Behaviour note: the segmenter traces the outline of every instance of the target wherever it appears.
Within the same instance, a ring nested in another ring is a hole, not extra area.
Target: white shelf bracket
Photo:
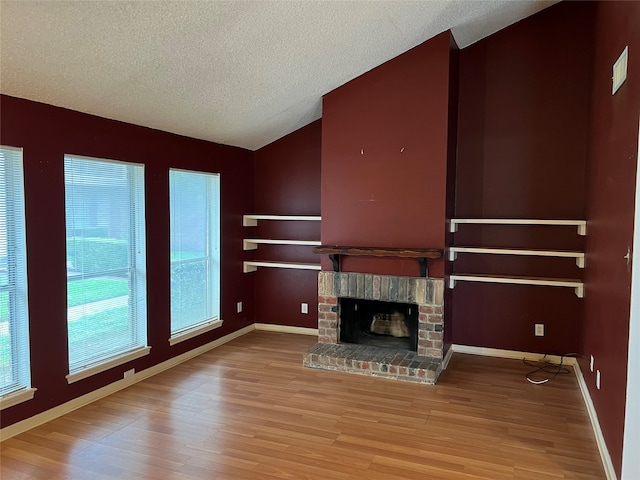
[[[245,273],[256,272],[258,267],[253,265],[248,265],[247,263],[243,263],[243,272]]]
[[[455,220],[451,220],[450,222],[449,229],[450,233],[454,233],[457,232],[458,228],[458,225],[456,221]]]
[[[454,289],[456,284],[456,280],[454,278],[450,277],[449,276],[448,283],[449,289]]]
[[[580,268],[582,269],[585,268],[585,260],[584,256],[580,257],[577,257],[576,260],[576,265]]]
[[[258,246],[256,243],[246,239],[244,239],[243,242],[243,250],[255,250],[259,247]]]
[[[576,287],[575,288],[574,290],[576,295],[578,298],[584,298],[584,285],[581,285]]]
[[[457,258],[457,253],[455,250],[449,249],[449,261],[455,261]]]
[[[582,224],[581,224],[577,226],[578,235],[583,236],[587,235],[586,234],[586,223]]]

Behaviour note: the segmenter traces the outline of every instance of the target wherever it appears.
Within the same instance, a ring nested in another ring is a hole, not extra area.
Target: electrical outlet
[[[241,313],[243,310],[243,302],[237,302],[237,313]]]
[[[600,370],[597,370],[596,373],[596,386],[598,390],[601,388],[601,375]]]
[[[544,324],[540,323],[536,323],[535,325],[534,332],[535,336],[540,336],[540,337],[544,336]]]
[[[301,306],[301,313],[306,314],[308,314],[308,304],[306,303],[302,303]]]
[[[594,357],[592,354],[590,357],[590,371],[593,372],[594,370]]]
[[[135,369],[131,369],[124,372],[124,378],[128,378],[133,376],[135,373]]]

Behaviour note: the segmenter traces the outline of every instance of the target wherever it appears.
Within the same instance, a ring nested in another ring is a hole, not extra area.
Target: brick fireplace
[[[305,353],[303,359],[303,366],[433,384],[443,368],[443,303],[444,279],[367,274],[363,273],[320,271],[318,278],[318,343]],[[406,348],[382,347],[341,342],[340,299],[355,299],[415,305],[418,309],[417,336],[417,349],[413,351]]]

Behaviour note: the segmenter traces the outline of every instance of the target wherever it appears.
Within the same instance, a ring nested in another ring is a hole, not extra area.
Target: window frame
[[[72,366],[70,361],[69,324],[69,308],[67,304],[67,347],[69,355],[68,362],[69,374],[65,377],[70,384],[108,370],[149,354],[151,348],[148,344],[147,332],[148,328],[147,306],[146,268],[145,179],[145,165],[141,163],[101,158],[72,154],[64,154],[65,192],[65,236],[69,227],[67,215],[67,160],[75,159],[86,162],[96,162],[96,164],[115,164],[127,167],[126,174],[126,182],[128,186],[130,222],[129,231],[130,235],[127,246],[129,253],[136,252],[132,255],[128,255],[128,264],[126,268],[116,271],[126,271],[129,279],[128,304],[130,330],[135,331],[137,345],[100,357],[89,357],[85,359],[83,366]],[[93,272],[82,277],[88,278],[102,274],[106,272],[112,273],[117,270],[99,272]],[[68,299],[69,277],[66,282]]]
[[[4,202],[3,206],[6,225],[7,257],[7,285],[0,285],[0,292],[7,292],[9,313],[8,326],[11,348],[11,362],[12,378],[9,382],[0,386],[0,410],[13,406],[33,398],[36,390],[31,384],[28,301],[25,199],[23,149],[1,145],[0,149],[8,156],[4,162],[5,175],[4,190],[5,198],[12,198],[12,202]]]
[[[172,172],[194,175],[201,175],[207,178],[207,223],[206,227],[207,237],[206,243],[207,247],[206,257],[198,257],[207,260],[207,271],[210,272],[206,280],[211,289],[207,294],[210,298],[212,306],[212,315],[208,318],[174,330],[173,325],[173,306],[170,307],[170,335],[169,342],[171,346],[222,326],[223,322],[221,318],[221,298],[220,294],[221,286],[221,263],[220,259],[221,241],[221,218],[220,214],[221,192],[221,173],[175,168],[169,168],[169,175],[170,249],[170,302],[173,302],[173,292],[171,286],[173,282],[172,267],[180,261],[171,261],[171,255],[174,251],[172,242],[173,236],[173,207]]]

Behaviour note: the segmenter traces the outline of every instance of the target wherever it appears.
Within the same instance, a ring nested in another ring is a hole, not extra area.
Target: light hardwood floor
[[[529,369],[519,361],[455,354],[435,387],[301,367],[302,352],[316,342],[314,337],[268,332],[253,332],[183,364],[1,443],[1,479],[316,479],[605,479],[589,420],[574,375],[559,376],[546,385],[534,386],[523,377]]]

